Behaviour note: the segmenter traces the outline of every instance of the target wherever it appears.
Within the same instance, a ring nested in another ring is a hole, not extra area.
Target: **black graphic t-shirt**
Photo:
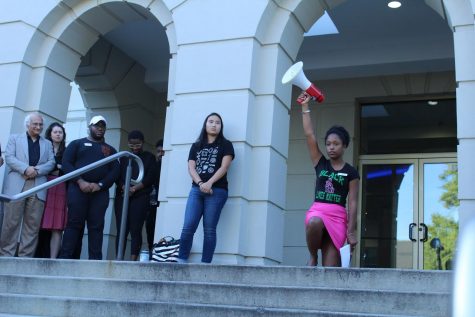
[[[315,202],[338,204],[344,207],[346,206],[346,200],[349,190],[349,182],[354,179],[359,179],[360,177],[356,169],[346,162],[341,170],[337,171],[333,169],[329,160],[322,155],[315,168],[317,178],[315,192]]]
[[[234,159],[234,149],[232,144],[229,140],[224,140],[219,143],[212,143],[200,148],[198,144],[194,143],[191,147],[189,154],[188,160],[192,160],[196,162],[196,170],[202,181],[206,182],[212,177],[221,166],[223,157],[229,155],[231,155]],[[223,188],[227,190],[228,186],[227,178],[227,174],[226,174],[213,184],[213,187]],[[193,183],[193,187],[198,185]]]

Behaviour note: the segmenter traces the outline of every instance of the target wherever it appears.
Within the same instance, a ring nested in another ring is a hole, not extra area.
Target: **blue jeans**
[[[202,262],[211,263],[216,245],[216,229],[222,209],[228,197],[228,191],[221,188],[213,188],[213,195],[202,193],[198,187],[192,186],[187,202],[184,219],[184,223],[180,239],[179,259],[184,260],[188,259],[192,246],[194,233],[195,233],[201,218],[203,217],[203,223],[204,235],[202,255]]]

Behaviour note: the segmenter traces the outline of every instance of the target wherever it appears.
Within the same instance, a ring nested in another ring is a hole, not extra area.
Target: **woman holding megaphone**
[[[305,222],[307,246],[310,253],[309,266],[317,266],[317,250],[322,249],[322,266],[341,266],[340,249],[347,241],[353,250],[357,243],[356,232],[357,205],[359,182],[359,175],[355,168],[343,160],[343,155],[350,142],[349,134],[346,129],[340,126],[333,126],[325,134],[325,146],[328,158],[323,155],[318,145],[310,114],[309,103],[312,97],[303,91],[297,99],[302,107],[303,127],[311,160],[317,175],[314,202],[306,214]],[[348,213],[345,207],[348,197]]]

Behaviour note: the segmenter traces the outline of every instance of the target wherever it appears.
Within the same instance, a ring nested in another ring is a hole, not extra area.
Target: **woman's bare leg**
[[[323,235],[322,242],[322,265],[324,266],[333,267],[337,267],[341,266],[341,262],[339,250],[336,248],[331,239],[327,231],[323,230],[325,231]]]
[[[318,261],[317,256],[318,249],[320,249],[322,244],[322,237],[324,226],[322,219],[318,217],[311,217],[307,225],[306,230],[306,237],[307,245],[310,255],[310,259],[308,263],[309,266],[316,266]]]
[[[62,232],[58,230],[53,230],[51,235],[50,246],[50,258],[57,258],[58,255],[60,250],[62,237]]]

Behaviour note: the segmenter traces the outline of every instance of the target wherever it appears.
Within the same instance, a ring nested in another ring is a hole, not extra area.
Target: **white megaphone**
[[[314,98],[319,103],[323,102],[325,97],[321,91],[312,83],[307,79],[302,69],[303,67],[303,62],[300,61],[292,65],[286,72],[282,78],[282,84],[292,83],[292,84],[297,86]],[[304,100],[297,99],[298,104]]]

